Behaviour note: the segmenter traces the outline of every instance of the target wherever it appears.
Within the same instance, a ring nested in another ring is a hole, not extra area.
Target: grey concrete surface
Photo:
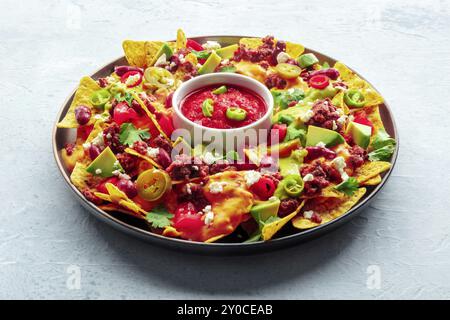
[[[0,299],[76,298],[91,299],[225,298],[334,299],[450,298],[450,187],[449,183],[450,71],[450,6],[448,1],[249,1],[181,0],[163,1],[44,1],[2,0],[0,4],[0,123],[1,133],[0,154],[2,168],[0,172]],[[299,42],[337,58],[359,71],[377,87],[393,107],[400,133],[401,148],[397,166],[389,182],[377,199],[361,216],[326,237],[284,251],[248,257],[202,257],[161,249],[122,234],[97,221],[82,208],[66,187],[55,165],[51,150],[51,130],[59,107],[81,77],[121,54],[122,39],[172,39],[178,27],[183,27],[188,35],[221,34],[275,35],[279,38]],[[79,290],[72,277],[78,270],[80,274]]]

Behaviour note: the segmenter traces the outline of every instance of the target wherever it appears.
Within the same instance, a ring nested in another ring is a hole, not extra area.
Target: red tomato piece
[[[204,49],[201,44],[200,44],[194,40],[190,39],[187,39],[186,45],[187,47],[192,49],[196,51],[203,51]]]
[[[159,125],[160,123],[161,128],[168,137],[170,137],[175,129],[172,121],[172,117],[165,115],[161,114],[158,120]]]
[[[285,138],[287,133],[287,125],[285,124],[275,124],[272,126],[271,133],[271,141],[277,143],[277,135],[278,137],[278,143],[282,142]]]
[[[86,140],[89,135],[93,129],[93,125],[87,125],[83,126],[79,126],[77,129],[77,138],[81,138],[82,140]]]
[[[126,102],[122,102],[118,104],[117,104],[115,108],[114,107],[113,117],[114,121],[119,125],[120,125],[125,122],[128,122],[134,119],[138,118],[138,115],[134,109],[129,107],[127,103]]]
[[[267,177],[261,177],[258,182],[257,182],[250,187],[250,190],[255,194],[261,199],[263,200],[267,200],[269,198],[274,195],[275,189],[275,184],[273,180]]]
[[[116,186],[119,181],[120,180],[116,177],[111,177],[100,183],[96,188],[98,191],[99,192],[106,194],[108,194],[108,192],[105,185],[107,184],[105,183],[111,183]]]
[[[314,88],[318,89],[322,89],[326,88],[329,84],[329,78],[325,75],[315,75],[317,76],[313,76],[309,81],[309,85]]]

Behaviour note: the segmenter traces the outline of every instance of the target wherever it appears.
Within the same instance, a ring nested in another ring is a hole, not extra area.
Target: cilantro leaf
[[[155,228],[163,228],[170,225],[171,224],[170,219],[173,218],[173,214],[169,213],[165,207],[161,205],[154,208],[150,211],[148,212],[146,216],[146,220]]]
[[[306,135],[306,131],[303,129],[298,129],[294,126],[293,125],[289,125],[287,128],[287,132],[285,137],[284,140],[285,142],[299,138],[303,146],[304,144],[305,146]]]
[[[335,189],[344,193],[348,196],[349,196],[353,195],[355,191],[357,191],[359,184],[357,180],[353,177],[350,177],[350,178],[336,186]]]
[[[305,93],[301,90],[297,88],[293,88],[295,89],[291,89],[284,91],[276,90],[272,90],[272,94],[274,99],[274,104],[282,109],[284,109],[288,108],[289,104],[293,102],[297,102],[304,99],[305,95]]]
[[[193,50],[191,52],[199,59],[207,59],[209,56],[211,52],[205,51],[206,50],[201,51],[197,51]]]
[[[136,141],[140,141],[151,138],[150,137],[150,133],[149,135],[148,129],[136,129],[132,123],[123,123],[121,126],[119,137],[120,143],[124,145],[133,146],[133,145]]]
[[[121,102],[126,101],[130,106],[133,100],[133,97],[131,93],[130,92],[126,92],[124,93],[126,94],[118,93],[113,97],[119,102]]]
[[[396,141],[392,138],[383,130],[379,130],[371,143],[371,147],[373,151],[368,154],[370,161],[384,161],[388,160],[395,150]]]

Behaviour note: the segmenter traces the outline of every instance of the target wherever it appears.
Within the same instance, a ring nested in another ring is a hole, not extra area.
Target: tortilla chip
[[[339,199],[328,199],[324,200],[329,202],[334,205],[328,209],[316,210],[312,210],[317,214],[319,214],[322,219],[322,223],[316,223],[302,216],[298,216],[292,219],[292,223],[295,228],[302,229],[307,229],[315,227],[321,224],[324,224],[339,217],[343,215],[347,212],[365,195],[366,189],[364,188],[360,188],[351,196],[347,196],[343,198]],[[311,201],[317,201],[315,199]]]
[[[86,171],[86,167],[83,163],[77,162],[70,176],[70,179],[72,183],[77,189],[82,190],[88,188],[88,182],[92,180],[93,179],[93,175]]]
[[[262,67],[258,64],[255,64],[248,61],[240,61],[234,65],[236,69],[236,73],[242,74],[250,77],[262,83],[264,83],[266,77],[267,71]]]
[[[295,59],[296,58],[304,52],[304,46],[303,46],[300,44],[298,44],[290,42],[286,42],[286,53],[290,55],[291,57]]]
[[[363,94],[366,100],[365,107],[377,105],[383,103],[384,99],[382,97],[369,83],[362,79],[358,76],[351,70],[347,66],[340,62],[335,62],[334,68],[338,70],[340,74],[340,78],[347,84],[350,89],[355,89],[360,90]]]
[[[356,180],[357,178],[358,183],[362,183],[375,177],[381,173],[390,169],[391,165],[389,162],[379,161],[375,161],[371,162],[368,162],[364,163],[361,167],[356,170],[355,174]]]
[[[205,243],[212,243],[217,241],[221,239],[227,235],[223,234],[221,235],[219,235],[211,238],[205,241]]]
[[[177,231],[174,227],[170,226],[166,226],[168,227],[165,227],[163,232],[162,234],[163,236],[172,237],[180,237],[181,235],[181,233]]]
[[[146,161],[153,165],[155,167],[159,169],[163,169],[158,163],[151,158],[147,156],[141,154],[135,150],[130,148],[126,148],[124,151],[127,153],[137,157]]]
[[[111,183],[106,183],[105,186],[109,194],[105,194],[98,192],[93,193],[101,199],[105,201],[111,202],[119,205],[125,208],[130,210],[136,214],[140,214],[143,218],[146,216],[147,212],[137,205],[135,202],[128,198],[128,196],[117,187]]]
[[[365,112],[368,119],[372,122],[374,130],[373,129],[372,136],[373,136],[380,130],[385,130],[384,125],[379,112],[379,107],[377,106],[371,106],[373,107],[368,107],[364,109]]]
[[[160,41],[146,41],[145,44],[145,58],[146,66],[148,67],[153,66],[155,62],[156,62],[158,57],[156,56],[164,42]]]
[[[156,119],[155,115],[149,111],[149,110],[145,105],[143,102],[135,92],[132,92],[132,95],[135,100],[139,103],[141,107],[145,112],[152,122],[159,132],[166,140],[172,144],[172,142],[168,136],[164,132]]]
[[[262,45],[263,43],[261,38],[241,38],[239,41],[240,46],[241,45],[245,45],[247,48],[251,49],[255,49]]]
[[[305,202],[306,201],[303,201],[294,212],[280,219],[264,225],[261,231],[261,235],[263,240],[266,241],[271,239],[278,231],[282,229],[282,227],[299,213]]]
[[[378,175],[365,181],[360,184],[366,186],[371,186],[378,185],[382,180],[381,175]]]
[[[348,106],[344,103],[344,91],[340,91],[333,97],[332,102],[333,105],[341,108],[344,113],[345,114],[349,114],[349,110]]]
[[[134,212],[121,207],[115,204],[111,203],[104,205],[99,205],[98,207],[102,210],[109,212],[112,211],[119,212],[135,217],[140,219],[144,219],[144,218],[141,214],[137,214]]]
[[[73,172],[72,171],[78,162],[85,163],[90,162],[90,160],[85,154],[84,149],[82,145],[81,139],[78,139],[74,148],[73,152],[69,155],[67,152],[66,148],[61,149],[61,157],[63,162],[65,166],[69,172]]]
[[[186,48],[187,39],[186,38],[184,31],[182,29],[178,29],[177,32],[176,49],[179,49]]]
[[[146,66],[146,42],[144,41],[124,40],[126,41],[123,41],[122,45],[126,58],[128,62],[131,66],[144,67]]]
[[[81,79],[77,90],[75,94],[72,102],[63,120],[57,124],[57,128],[78,128],[79,125],[75,117],[75,112],[76,107],[82,105],[86,106],[90,108],[93,115],[95,113],[95,109],[92,105],[90,99],[91,95],[97,90],[101,89],[97,82],[90,77],[86,76]],[[91,117],[91,122],[93,121],[94,117]]]

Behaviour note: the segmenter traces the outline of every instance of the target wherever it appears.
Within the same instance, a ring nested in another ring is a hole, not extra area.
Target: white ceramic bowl
[[[235,150],[244,143],[254,142],[258,143],[260,137],[266,137],[267,130],[269,130],[271,125],[271,118],[274,106],[273,98],[271,92],[261,83],[247,76],[233,73],[213,73],[196,77],[183,83],[173,94],[172,103],[174,112],[173,119],[175,128],[185,130],[176,130],[176,134],[182,136],[194,146],[200,143],[214,145],[216,150],[222,149],[227,152],[231,150]],[[244,127],[227,129],[218,129],[203,126],[190,120],[183,115],[181,111],[181,103],[185,97],[196,90],[213,85],[236,85],[247,89],[259,95],[264,101],[267,107],[266,113],[258,120]],[[257,140],[255,142],[255,132]]]

